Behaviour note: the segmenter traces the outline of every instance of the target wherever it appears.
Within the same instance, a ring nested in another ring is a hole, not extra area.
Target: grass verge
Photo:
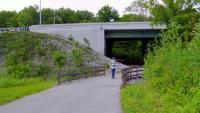
[[[20,80],[22,79],[8,78],[0,78],[0,105],[2,105],[17,99],[33,94],[44,90],[52,87],[55,86],[56,82],[52,81],[46,81],[39,79],[33,78],[35,79],[26,79]]]
[[[121,94],[121,98],[123,113],[162,113],[162,107],[160,99],[158,93],[157,93],[150,88],[144,83],[146,82],[139,82],[131,85],[129,85],[122,89]]]

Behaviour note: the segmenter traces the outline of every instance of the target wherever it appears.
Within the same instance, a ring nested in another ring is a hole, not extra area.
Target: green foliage
[[[50,67],[46,61],[46,60],[42,58],[50,54],[49,53],[48,50],[49,46],[43,46],[42,41],[45,36],[28,32],[5,32],[7,33],[2,33],[2,35],[0,38],[1,47],[0,45],[1,50],[3,50],[1,56],[2,54],[5,58],[5,67],[8,73],[12,75],[17,78],[22,78],[35,77],[39,76],[46,77],[47,74],[51,72]],[[49,59],[49,63],[51,60],[52,59]]]
[[[128,22],[141,21],[147,21],[151,19],[149,18],[148,18],[142,15],[128,14],[123,15],[121,18],[120,16],[120,21],[124,22]]]
[[[17,15],[18,14],[14,11],[0,11],[0,27],[6,27],[15,26],[13,27],[18,26],[17,23],[18,23],[16,19]]]
[[[157,93],[150,87],[144,82],[139,82],[141,83],[135,83],[134,85],[130,85],[126,87],[121,90],[121,97],[123,113],[165,113],[163,110],[162,102],[160,98],[158,93]],[[168,112],[166,113],[171,113],[172,112]]]
[[[148,19],[150,15],[149,14],[149,10],[147,6],[147,1],[149,0],[135,0],[130,4],[132,5],[130,5],[126,8],[126,12],[127,12],[134,15],[142,16],[144,18]]]
[[[126,62],[131,64],[132,63],[142,63],[143,61],[143,55],[142,42],[140,41],[117,41],[119,42],[114,42],[112,50],[113,57],[114,55],[117,58],[126,59]]]
[[[190,1],[182,0],[176,0],[178,1],[170,0],[166,0],[162,2],[164,3],[160,3],[156,0],[154,1],[150,1],[149,6],[150,4],[149,8],[151,12],[154,17],[153,21],[157,23],[164,23],[168,25],[169,24],[174,21],[181,25],[190,24],[194,25],[197,21],[198,22],[199,15],[197,9],[195,7],[197,2],[199,1],[193,0],[188,0]],[[191,21],[190,22],[190,23],[187,22]]]
[[[4,64],[3,68],[7,68],[5,70],[11,75],[17,78],[23,78],[40,77],[45,79],[54,72],[56,72],[56,68],[75,66],[79,67],[84,66],[84,62],[86,61],[90,62],[94,60],[94,55],[92,50],[86,47],[81,45],[77,42],[72,40],[72,41],[63,40],[56,37],[52,37],[51,35],[44,34],[40,34],[28,32],[5,32],[0,34],[0,55],[4,57]],[[72,51],[72,48],[76,48],[74,49]],[[73,57],[68,57],[68,56],[72,56]]]
[[[93,22],[94,20],[94,14],[93,13],[86,10],[78,10],[76,13],[76,21],[80,23],[87,22]]]
[[[154,47],[154,51],[148,53],[147,58],[145,62],[145,69],[144,78],[146,82],[139,87],[143,87],[145,86],[149,87],[144,89],[140,88],[135,88],[133,89],[127,88],[124,93],[132,93],[129,95],[127,95],[123,98],[129,98],[129,100],[124,101],[124,110],[128,113],[132,113],[132,111],[128,111],[127,108],[130,108],[130,104],[126,104],[130,101],[134,102],[134,106],[132,109],[137,112],[141,112],[141,107],[145,112],[149,112],[168,113],[196,113],[200,112],[199,105],[200,101],[199,96],[200,92],[199,88],[200,80],[200,56],[199,58],[200,52],[200,24],[196,27],[194,39],[190,42],[186,42],[182,43],[181,37],[184,36],[179,34],[179,26],[172,24],[172,27],[166,31],[163,35],[163,39],[159,47]],[[145,93],[153,93],[158,94],[157,99],[158,97],[158,105],[153,102],[155,101],[149,102],[146,100],[149,95]],[[138,100],[136,94],[143,95],[145,96]],[[130,87],[138,87],[134,85]],[[144,102],[141,105],[140,102]]]
[[[44,8],[43,10],[42,8],[42,24],[53,24],[54,22],[55,11],[52,9],[48,8]]]
[[[65,9],[66,8],[59,8],[56,12],[56,16],[58,16],[61,21],[61,23],[75,23],[76,21],[76,15],[75,11],[74,11],[69,8]]]
[[[150,1],[149,1],[148,5],[150,12],[153,16],[153,22],[157,24],[166,24],[167,26],[171,24],[172,22],[176,22],[178,24],[182,26],[182,33],[185,32],[186,38],[191,38],[191,35],[190,35],[194,27],[192,26],[196,25],[194,24],[199,22],[200,14],[197,9],[196,6],[199,1],[193,0],[175,0],[177,1],[171,0],[164,0],[162,3],[157,0],[152,0]]]
[[[50,71],[50,67],[45,63],[37,65],[36,65],[30,61],[26,62],[22,61],[19,60],[18,56],[15,56],[15,54],[10,54],[6,57],[5,61],[7,69],[7,72],[17,78],[24,78],[35,77],[40,76],[47,77],[44,75],[47,75]]]
[[[29,32],[25,32],[19,31],[21,32],[6,32],[0,33],[0,57],[3,58],[3,64],[0,65],[0,105],[11,101],[46,89],[55,85],[55,78],[56,66],[60,68],[63,67],[67,67],[74,66],[79,67],[84,66],[85,56],[91,60],[93,56],[93,51],[85,47],[74,41],[65,40],[60,38],[45,34],[35,33]],[[67,55],[72,55],[72,57],[68,58]],[[75,48],[73,50],[70,48]],[[1,74],[4,72],[6,74]],[[53,82],[50,80],[53,79]]]
[[[175,110],[176,112],[187,113],[189,112],[192,113],[200,112],[199,109],[198,104],[200,101],[198,98],[199,90],[200,79],[199,78],[200,72],[199,68],[200,68],[199,58],[200,50],[199,46],[200,42],[199,37],[198,35],[195,36],[199,38],[197,38],[193,40],[187,44],[182,44],[180,39],[178,37],[178,31],[176,27],[173,27],[175,28],[170,30],[164,34],[164,40],[160,49],[156,49],[154,53],[154,55],[150,53],[147,57],[146,64],[145,64],[147,68],[149,69],[145,71],[145,76],[149,84],[150,85],[159,92],[161,93],[164,104],[167,113],[168,110],[172,111]],[[200,33],[200,29],[196,30],[196,34]],[[168,43],[170,42],[165,39],[169,39],[171,43]],[[179,109],[176,108],[178,107]]]
[[[44,62],[38,63],[40,64],[34,63],[34,59],[36,59],[36,57],[43,55],[43,56],[46,55],[42,52],[40,51],[44,51],[46,50],[42,49],[41,41],[38,37],[37,40],[31,33],[23,32],[19,32],[18,34],[14,33],[3,33],[3,38],[0,39],[3,44],[4,41],[4,45],[0,48],[7,50],[7,51],[4,52],[5,56],[5,65],[7,68],[8,73],[13,75],[18,78],[21,78],[26,77],[24,78],[30,77],[34,77],[47,74],[49,69],[48,65]]]
[[[24,9],[19,12],[18,17],[19,25],[22,26],[27,26],[34,25],[38,24],[39,16],[37,12],[37,8],[32,6],[28,6],[30,7],[25,7]]]
[[[75,66],[78,67],[84,66],[83,65],[84,61],[83,57],[83,53],[81,49],[76,48],[72,50],[72,55],[74,63]]]
[[[104,22],[110,22],[111,20],[118,21],[119,19],[119,15],[117,11],[117,10],[114,9],[114,8],[107,5],[103,7],[98,11],[97,15],[98,17],[98,19],[99,21]]]
[[[108,63],[102,66],[104,69],[109,69],[110,67],[110,65]]]
[[[55,63],[55,65],[59,68],[60,68],[65,65],[66,61],[66,56],[63,52],[59,51],[55,51],[55,53],[54,51],[52,55]]]
[[[5,74],[1,74],[0,72],[0,105],[4,104],[22,97],[36,93],[49,88],[55,86],[56,83],[57,82],[48,80],[49,81],[44,81],[40,78],[36,78],[22,79],[13,78],[12,76]]]

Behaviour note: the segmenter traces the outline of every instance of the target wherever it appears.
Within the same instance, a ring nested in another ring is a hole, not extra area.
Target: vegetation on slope
[[[92,66],[91,61],[96,59],[97,57],[94,56],[94,52],[88,47],[79,44],[78,42],[74,41],[72,37],[69,39],[63,39],[59,36],[53,36],[45,34],[34,33],[30,32],[5,32],[0,34],[0,104],[3,104],[21,97],[46,89],[55,85],[55,81],[57,69],[63,67],[68,68],[73,67]]]
[[[129,86],[122,90],[122,105],[125,113],[196,113],[200,112],[199,106],[200,102],[199,94],[200,94],[199,86],[200,82],[200,25],[198,25],[195,31],[195,36],[191,42],[182,42],[181,38],[183,35],[178,33],[180,27],[175,24],[168,31],[163,34],[163,39],[160,46],[154,48],[154,51],[149,53],[145,62],[145,72],[144,76],[145,82],[143,83],[139,83]]]

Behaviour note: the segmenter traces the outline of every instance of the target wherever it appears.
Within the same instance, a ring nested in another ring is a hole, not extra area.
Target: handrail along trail
[[[144,68],[141,66],[131,66],[133,67],[129,67],[121,70],[122,74],[122,87],[123,87],[128,84],[128,82],[132,80],[136,80],[141,79],[143,74]]]

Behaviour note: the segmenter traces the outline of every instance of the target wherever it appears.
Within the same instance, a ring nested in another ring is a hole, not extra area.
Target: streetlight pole
[[[42,17],[41,10],[41,0],[40,1],[40,22],[39,22],[41,26],[42,22],[41,17]]]
[[[53,24],[55,24],[55,22],[56,16],[55,18],[56,14],[54,9],[54,20]]]

